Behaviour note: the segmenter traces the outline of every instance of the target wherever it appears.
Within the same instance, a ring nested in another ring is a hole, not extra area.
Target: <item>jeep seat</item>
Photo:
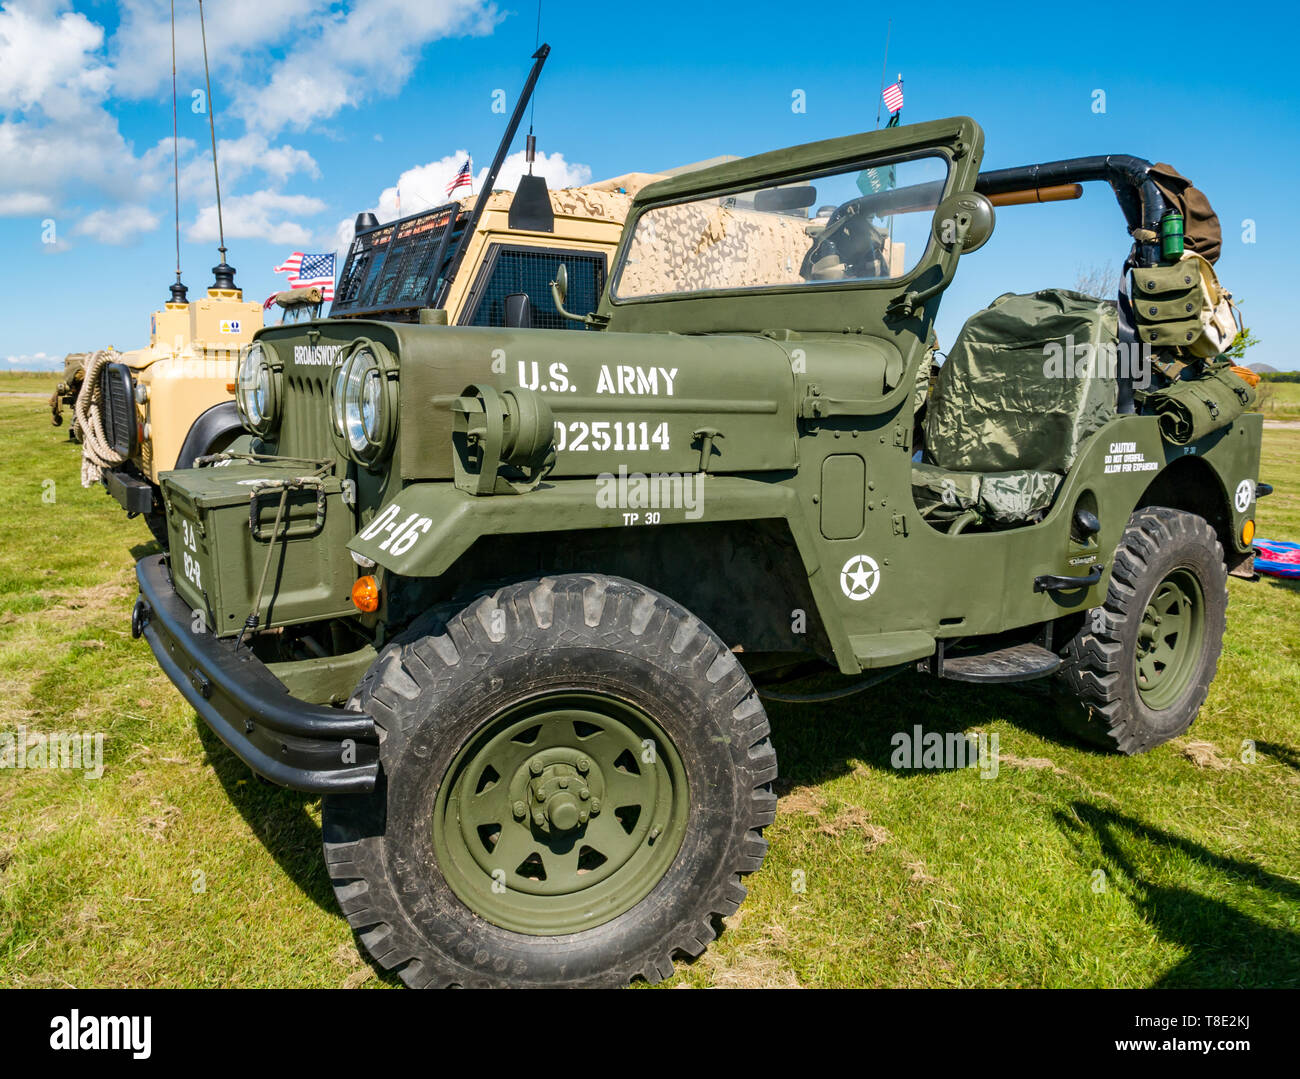
[[[913,466],[913,496],[925,519],[937,524],[972,510],[993,525],[1009,526],[1039,521],[1049,509],[1061,479],[1073,464],[1083,442],[1116,415],[1117,384],[1114,367],[1117,318],[1115,303],[1066,290],[1052,289],[1024,295],[1005,294],[966,321],[939,375],[925,418],[925,460]]]

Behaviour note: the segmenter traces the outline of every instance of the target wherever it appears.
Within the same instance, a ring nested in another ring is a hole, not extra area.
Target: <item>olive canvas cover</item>
[[[1065,472],[1071,467],[1083,441],[1116,415],[1115,347],[1118,323],[1115,303],[1068,290],[1050,289],[1028,294],[1005,294],[966,321],[939,375],[925,420],[927,461],[954,471],[1001,472],[1023,469]]]
[[[1056,473],[1048,471],[1020,470],[998,473],[953,472],[917,461],[912,467],[912,485],[914,501],[925,519],[937,524],[951,522],[968,510],[975,510],[983,521],[992,525],[1011,525],[1040,520],[1050,507],[1061,479]]]
[[[1232,422],[1255,403],[1256,397],[1254,389],[1232,371],[1229,363],[1185,368],[1180,378],[1167,387],[1147,393],[1143,410],[1157,415],[1163,438],[1176,445],[1187,445]]]

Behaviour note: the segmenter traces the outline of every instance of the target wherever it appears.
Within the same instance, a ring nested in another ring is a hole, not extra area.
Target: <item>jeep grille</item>
[[[136,428],[132,381],[129,370],[123,364],[108,364],[100,372],[101,406],[101,415],[106,441],[113,451],[125,459],[133,455],[136,439]]]
[[[336,458],[337,452],[331,436],[330,393],[328,379],[320,377],[296,375],[286,378],[279,452],[283,455],[316,459]]]

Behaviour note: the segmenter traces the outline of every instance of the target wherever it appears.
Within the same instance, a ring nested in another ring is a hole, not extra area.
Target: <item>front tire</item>
[[[152,510],[142,515],[145,523],[150,533],[165,553],[169,548],[169,538],[167,520],[165,513]]]
[[[1151,506],[1134,512],[1120,542],[1104,606],[1086,612],[1082,626],[1062,651],[1066,663],[1056,678],[1063,696],[1062,717],[1068,727],[1087,740],[1128,755],[1144,752],[1181,734],[1192,724],[1205,700],[1216,672],[1226,623],[1227,591],[1223,550],[1212,527],[1197,514]]]
[[[422,619],[381,653],[353,698],[381,727],[382,780],[374,795],[326,799],[323,830],[326,859],[339,903],[368,953],[412,987],[614,985],[669,977],[675,954],[699,955],[715,935],[714,918],[735,912],[745,893],[740,877],[760,868],[766,847],[760,830],[773,819],[776,766],[765,713],[743,668],[713,632],[671,600],[625,580],[594,575],[566,575],[508,585],[463,607],[441,609]]]

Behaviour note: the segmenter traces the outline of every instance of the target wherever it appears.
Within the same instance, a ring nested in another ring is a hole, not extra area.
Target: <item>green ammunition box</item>
[[[270,553],[259,617],[261,627],[276,626],[355,614],[349,595],[358,571],[346,547],[354,531],[353,512],[343,501],[341,481],[335,476],[315,477],[309,465],[235,462],[225,466],[171,471],[161,477],[170,543],[172,574],[177,591],[194,609],[205,613],[209,628],[220,637],[238,633],[251,611]],[[285,483],[290,483],[278,532],[274,524]]]

